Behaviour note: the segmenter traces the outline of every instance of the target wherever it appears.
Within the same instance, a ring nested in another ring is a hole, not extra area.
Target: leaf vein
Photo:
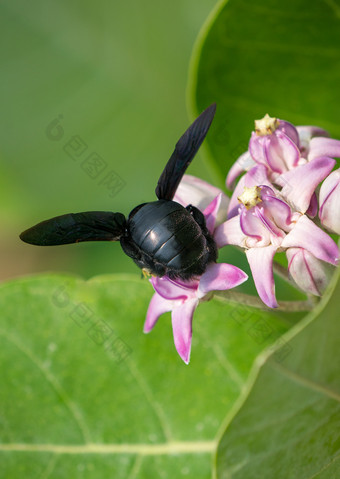
[[[318,383],[310,379],[306,378],[276,362],[277,363],[272,363],[273,368],[281,372],[285,376],[293,381],[298,384],[313,390],[314,391],[321,393],[330,398],[340,402],[340,394],[332,390],[324,385]]]
[[[135,479],[141,468],[144,456],[141,455],[137,455],[134,463],[130,473],[127,479]]]
[[[47,381],[52,387],[56,393],[63,401],[79,428],[82,434],[85,443],[91,442],[91,434],[78,407],[69,397],[65,390],[58,381],[53,373],[46,368],[30,349],[25,347],[19,339],[4,330],[0,329],[0,334],[1,334],[30,360],[40,371]]]
[[[340,453],[339,453],[328,463],[321,469],[312,476],[306,479],[315,479],[318,475],[324,471],[333,464],[340,458]]]
[[[0,451],[25,452],[47,452],[57,454],[126,454],[146,456],[173,454],[194,454],[211,453],[215,452],[217,445],[217,441],[188,441],[176,442],[174,441],[157,444],[148,444],[140,443],[132,444],[124,443],[118,444],[110,443],[106,444],[100,443],[89,443],[77,445],[75,444],[34,444],[16,443],[0,444]]]
[[[144,394],[148,402],[152,408],[160,424],[164,437],[166,441],[171,442],[172,437],[171,430],[169,425],[165,414],[160,404],[156,401],[152,392],[141,373],[137,368],[135,363],[130,357],[126,361],[128,365],[130,371],[136,380]]]

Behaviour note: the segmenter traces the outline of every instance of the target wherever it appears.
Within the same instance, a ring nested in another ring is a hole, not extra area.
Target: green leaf
[[[217,457],[217,479],[234,479],[287,479],[334,479],[340,476],[340,448],[339,429],[340,425],[339,334],[339,299],[340,290],[339,273],[327,295],[315,310],[282,338],[288,342],[276,351],[274,356],[268,358],[262,367],[266,355],[260,356],[257,360],[249,382],[249,389],[256,379],[256,383],[249,394],[244,394],[234,412],[240,409],[232,421],[232,413],[226,421],[230,424],[224,432],[219,445]],[[280,363],[276,360],[287,347],[291,350]]]
[[[188,92],[188,100],[194,115],[215,100],[217,104],[217,114],[207,140],[211,154],[210,162],[223,183],[230,165],[246,150],[255,119],[262,118],[266,113],[290,121],[295,124],[314,124],[328,129],[333,136],[340,138],[339,114],[338,107],[340,103],[340,23],[340,7],[338,2],[318,0],[311,2],[307,0],[268,0],[264,3],[247,0],[232,0],[220,2],[201,31],[192,59]]]
[[[1,445],[0,450],[2,475],[13,479],[25,477],[82,478],[113,477],[117,478],[186,477],[210,478],[212,456],[217,446],[216,438],[221,422],[243,390],[254,359],[266,346],[270,347],[290,326],[272,311],[260,311],[215,300],[201,304],[195,313],[191,364],[187,367],[180,359],[174,347],[169,314],[163,316],[149,336],[142,333],[143,322],[153,290],[149,283],[133,276],[104,276],[86,282],[71,276],[45,275],[13,281],[0,286],[1,336],[0,361],[3,367],[0,394]]]

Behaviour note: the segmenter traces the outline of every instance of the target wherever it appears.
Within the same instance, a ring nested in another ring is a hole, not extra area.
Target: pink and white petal
[[[275,295],[275,286],[273,272],[273,259],[277,248],[270,244],[269,246],[256,248],[252,248],[246,251],[246,255],[250,266],[257,291],[261,299],[268,307],[273,308],[279,307],[278,306]]]
[[[258,241],[269,244],[270,240],[270,232],[268,228],[268,224],[265,217],[261,213],[260,208],[256,206],[248,210],[243,206],[240,210],[240,225],[241,229],[245,236],[254,238]]]
[[[314,192],[311,198],[311,201],[306,213],[309,217],[313,218],[317,215],[318,209],[318,201],[316,193]]]
[[[254,208],[254,215],[258,217],[261,221],[266,231],[266,235],[262,237],[262,241],[258,243],[255,243],[258,246],[265,246],[270,244],[274,244],[278,247],[281,243],[284,236],[285,236],[285,232],[280,228],[278,226],[276,222],[276,217],[272,218],[272,217],[264,207],[265,206],[259,206]],[[251,247],[255,244],[251,244],[250,241],[247,241],[247,246]],[[242,229],[242,222],[241,227]]]
[[[310,141],[312,138],[317,136],[328,137],[329,135],[327,131],[320,128],[316,126],[298,126],[297,129],[299,135],[300,143],[300,149],[301,155],[306,158],[309,152]]]
[[[190,297],[195,295],[198,285],[198,281],[189,281],[184,285],[173,280],[169,280],[171,279],[166,276],[161,277],[151,277],[150,281],[156,292],[162,297],[167,300],[176,301],[176,300],[181,301],[185,300]]]
[[[149,333],[153,328],[161,315],[172,310],[172,302],[164,299],[156,293],[155,293],[150,301],[143,329],[144,333]]]
[[[309,125],[300,125],[302,126],[297,126],[296,129],[299,135],[300,142],[304,142],[308,141],[308,144],[312,138],[315,137],[329,137],[329,133],[325,130],[317,126]]]
[[[273,189],[273,186],[268,178],[267,173],[267,168],[263,165],[256,165],[256,166],[252,168],[248,171],[244,177],[245,181],[244,186],[249,187],[257,186],[261,185],[267,186]]]
[[[319,196],[320,206],[319,215],[322,225],[329,230],[338,234],[340,234],[340,168],[331,173],[326,179],[320,188],[320,192]]]
[[[249,147],[248,149],[252,159],[257,163],[260,164],[267,165],[267,163],[265,155],[265,147],[270,141],[272,135],[260,136],[258,135],[254,132],[252,132],[251,137],[249,143]]]
[[[334,139],[322,137],[315,137],[311,139],[308,157],[309,162],[315,158],[322,157],[340,158],[340,141]]]
[[[305,213],[309,207],[313,193],[319,184],[332,170],[335,164],[335,160],[327,157],[319,157],[305,164],[286,172],[277,178],[276,182],[281,186],[282,186],[281,195],[291,203],[298,212]]]
[[[266,145],[265,150],[265,154],[267,159],[267,163],[271,170],[280,174],[284,173],[286,171],[296,167],[299,161],[300,157],[299,149],[294,142],[283,133],[278,131],[273,135],[271,137],[271,141]]]
[[[184,206],[191,204],[201,210],[202,212],[217,195],[222,194],[220,210],[218,214],[218,221],[222,222],[226,220],[225,213],[229,204],[229,198],[218,188],[200,179],[190,175],[184,175],[177,189],[174,200]]]
[[[172,324],[174,341],[177,352],[185,363],[188,364],[190,359],[191,344],[192,338],[192,324],[193,314],[198,304],[198,299],[187,301],[180,305],[175,307],[172,312]]]
[[[220,248],[226,245],[231,244],[239,246],[243,246],[246,239],[246,237],[242,231],[240,225],[240,216],[235,216],[228,220],[217,227],[214,233],[214,239],[218,248]]]
[[[294,125],[289,122],[283,120],[279,120],[279,126],[276,131],[280,131],[282,132],[287,136],[299,147],[299,135],[297,129]]]
[[[291,228],[292,212],[290,207],[287,203],[271,194],[267,194],[266,190],[263,188],[261,196],[263,201],[262,204],[266,217],[273,218],[276,225],[281,229],[288,232]]]
[[[282,241],[281,247],[285,248],[296,247],[304,248],[311,253],[317,258],[333,265],[337,265],[339,260],[339,250],[336,244],[329,235],[316,225],[306,215],[302,215],[298,220],[293,228]]]
[[[198,297],[204,297],[208,292],[218,290],[225,290],[233,288],[241,284],[247,280],[248,276],[242,270],[235,266],[225,263],[211,263],[208,267],[205,273],[201,277],[198,289]]]
[[[226,184],[227,188],[232,189],[233,189],[234,183],[237,178],[245,171],[247,171],[255,165],[255,163],[250,154],[249,151],[247,151],[241,155],[236,161],[230,169],[228,175],[227,174]]]
[[[229,203],[227,214],[227,218],[230,219],[238,215],[239,211],[240,203],[238,199],[239,196],[241,196],[244,190],[245,182],[245,176],[242,176],[239,181],[235,188]]]
[[[273,196],[278,192],[267,177],[267,168],[263,165],[257,165],[252,168],[241,178],[236,187],[234,191],[231,199],[229,204],[228,215],[228,220],[239,214],[240,204],[237,197],[241,196],[244,191],[244,187],[250,188],[256,186],[265,186],[270,188],[273,192]]]
[[[211,235],[213,234],[216,225],[217,215],[221,204],[222,194],[221,192],[220,194],[215,197],[212,201],[205,209],[203,213],[205,217],[206,223],[207,228]],[[225,212],[225,217],[226,215],[226,210]],[[223,219],[226,220],[226,217]]]
[[[340,234],[340,168],[331,173],[326,179],[320,188],[320,192],[319,196],[320,206],[319,215],[322,225],[329,230],[338,234]]]
[[[340,182],[340,168],[335,170],[325,179],[325,180],[321,186],[319,194],[319,200],[320,208],[321,210],[323,204],[332,193],[333,191],[337,186]]]
[[[289,248],[286,252],[288,263],[288,269],[290,274],[293,279],[302,290],[313,295],[321,296],[324,292],[334,272],[334,266],[333,266],[318,259],[305,249],[299,248]]]

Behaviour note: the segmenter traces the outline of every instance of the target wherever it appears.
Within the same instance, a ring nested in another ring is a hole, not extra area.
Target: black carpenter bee
[[[153,202],[141,204],[133,209],[127,219],[120,213],[96,211],[66,214],[46,220],[24,231],[20,237],[24,242],[42,246],[68,244],[86,241],[120,241],[123,250],[145,273],[161,277],[166,275],[171,279],[180,279],[187,280],[204,273],[209,263],[217,261],[217,248],[214,240],[207,229],[203,212],[191,205],[185,207],[172,200],[179,184],[187,168],[197,152],[207,133],[214,117],[216,105],[212,104],[196,119],[179,140],[159,179],[155,192],[158,200]]]

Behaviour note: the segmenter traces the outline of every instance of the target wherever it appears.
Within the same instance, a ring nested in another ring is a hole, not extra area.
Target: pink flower
[[[199,302],[211,299],[213,291],[230,289],[243,283],[248,277],[243,271],[236,267],[225,263],[210,263],[202,276],[189,281],[173,280],[165,276],[161,278],[155,276],[149,280],[156,291],[150,302],[144,327],[144,332],[147,333],[151,331],[162,314],[171,311],[173,333],[175,346],[182,360],[188,364],[190,359],[192,332],[192,321],[194,312]],[[189,203],[197,207],[205,205],[204,214],[209,232],[214,235],[217,217],[222,215],[222,219],[226,218],[227,197],[218,189],[201,180],[185,175],[176,193],[175,200],[185,205]]]
[[[212,295],[212,291],[229,289],[237,286],[244,282],[248,277],[243,271],[236,267],[228,264],[222,263],[221,264],[211,263],[204,274],[196,280],[189,281],[185,282],[181,281],[173,281],[166,277],[161,278],[155,277],[150,280],[156,292],[150,302],[144,327],[144,332],[147,333],[151,331],[159,318],[163,313],[171,311],[172,324],[175,347],[178,353],[185,363],[189,363],[190,357],[192,333],[192,324],[193,314],[200,301],[209,300]]]
[[[184,206],[190,204],[196,207],[202,211],[206,209],[208,205],[212,205],[212,201],[219,195],[221,199],[216,215],[216,226],[226,220],[229,201],[229,198],[218,188],[200,179],[190,175],[184,175],[177,189],[174,200]]]
[[[307,250],[309,263],[312,257],[334,265],[338,263],[339,251],[337,246],[327,233],[315,225],[307,216],[293,210],[286,202],[279,198],[277,193],[270,186],[262,185],[261,186],[245,187],[242,195],[238,197],[240,204],[238,214],[219,226],[214,235],[216,243],[219,248],[228,244],[233,244],[244,248],[258,293],[263,302],[269,307],[274,308],[278,306],[276,299],[273,272],[273,259],[276,251],[285,251],[291,248],[297,248]],[[299,284],[305,291],[310,292],[311,288],[298,279]],[[291,268],[292,277],[299,278],[295,272],[296,259]],[[263,167],[258,167],[259,171],[263,173]],[[312,275],[314,280],[319,280]]]

